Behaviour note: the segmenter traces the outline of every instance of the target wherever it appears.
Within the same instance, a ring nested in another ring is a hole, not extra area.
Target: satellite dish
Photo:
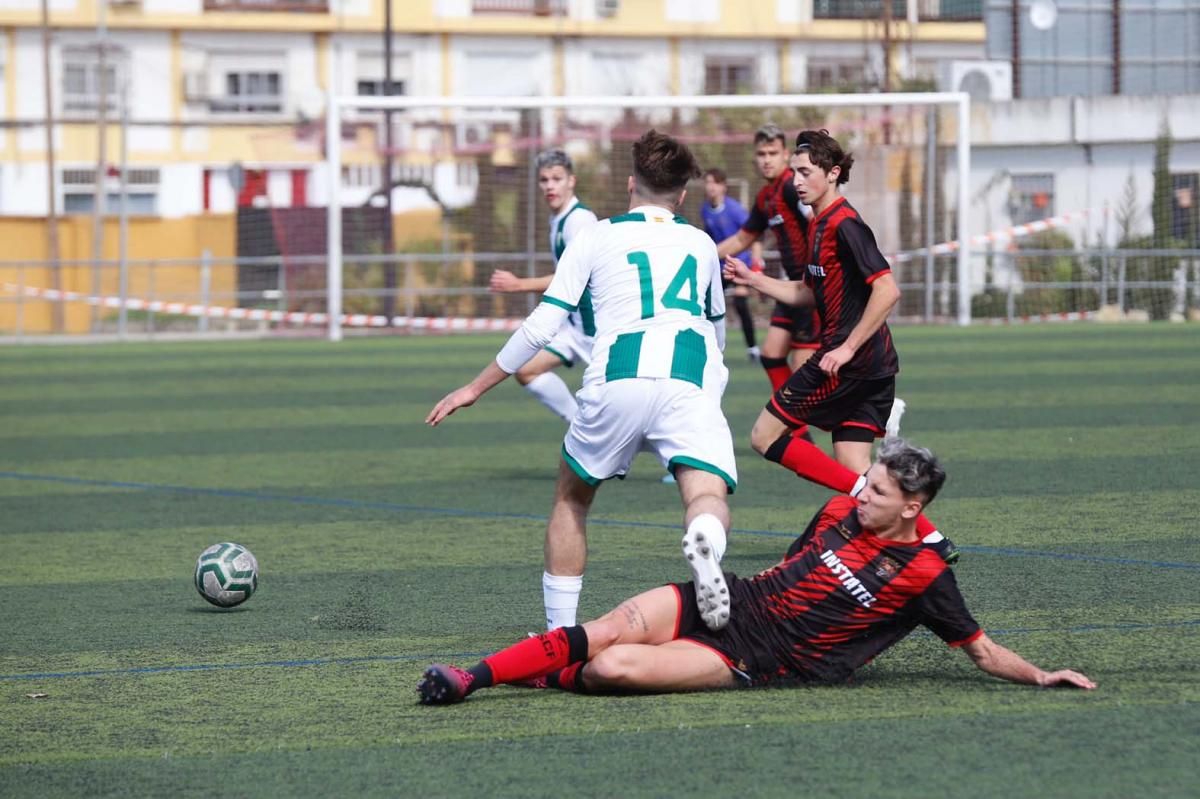
[[[1030,19],[1032,26],[1038,30],[1044,31],[1048,30],[1054,26],[1057,20],[1058,10],[1054,0],[1034,0],[1030,7]]]

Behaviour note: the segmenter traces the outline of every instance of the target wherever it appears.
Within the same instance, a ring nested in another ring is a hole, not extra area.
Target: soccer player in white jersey
[[[575,398],[566,384],[553,370],[564,365],[571,367],[577,361],[590,364],[593,337],[595,329],[590,300],[586,296],[581,299],[578,311],[571,314],[569,321],[548,345],[515,373],[516,379],[545,406],[569,423],[573,418],[578,407]],[[597,221],[596,215],[575,196],[576,179],[569,154],[560,149],[551,149],[540,153],[536,160],[538,184],[550,213],[550,245],[556,267],[567,246],[580,231]],[[490,290],[499,293],[545,292],[554,275],[529,278],[521,278],[506,270],[495,270],[490,281]]]
[[[729,620],[729,595],[718,566],[725,549],[729,517],[726,494],[735,490],[737,477],[731,435],[719,403],[729,374],[724,364],[724,295],[715,243],[675,213],[684,200],[686,183],[701,174],[692,152],[675,139],[651,130],[633,144],[633,174],[628,180],[630,212],[598,223],[581,232],[567,249],[540,304],[475,380],[443,397],[425,419],[434,427],[459,408],[468,406],[539,353],[577,309],[585,292],[592,296],[597,329],[591,362],[578,395],[580,407],[564,439],[554,503],[547,527],[543,586],[548,628],[574,626],[586,559],[586,516],[601,481],[624,476],[639,450],[652,451],[675,476],[684,508],[683,548],[697,586],[697,606],[706,624],[717,630]]]

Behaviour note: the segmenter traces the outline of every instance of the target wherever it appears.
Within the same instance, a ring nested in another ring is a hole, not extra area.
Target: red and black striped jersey
[[[921,543],[899,544],[881,539],[859,524],[856,500],[844,495],[831,499],[815,516],[781,563],[751,578],[734,580],[732,600],[736,616],[749,622],[744,628],[769,640],[755,642],[755,650],[768,649],[781,677],[794,677],[825,682],[845,681],[853,672],[923,624],[951,646],[961,646],[978,638],[983,632],[966,607],[952,571],[935,550]]]
[[[794,184],[793,170],[788,168],[779,176],[760,189],[748,218],[741,229],[759,235],[769,228],[775,232],[783,269],[790,280],[803,280],[808,249],[807,227],[808,221],[802,210],[801,203]]]
[[[873,233],[845,198],[839,195],[832,204],[809,222],[810,259],[804,278],[814,295],[817,310],[821,320],[821,352],[828,351],[842,345],[862,318],[871,294],[871,282],[891,271],[876,243]],[[899,362],[886,321],[857,351],[852,359],[839,370],[839,377],[867,380],[889,377],[899,372]]]

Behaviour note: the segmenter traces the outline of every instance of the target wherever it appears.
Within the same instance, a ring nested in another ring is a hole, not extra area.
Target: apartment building
[[[46,216],[54,177],[54,208],[62,214],[90,214],[96,205],[98,168],[105,191],[99,201],[115,204],[123,159],[128,208],[132,214],[165,217],[232,212],[235,208],[321,206],[330,184],[324,167],[322,118],[327,94],[448,96],[705,94],[894,89],[909,86],[946,88],[947,64],[983,58],[985,41],[982,0],[632,0],[391,0],[392,84],[386,85],[384,56],[385,0],[48,0],[48,31],[37,0],[4,0],[0,5],[0,47],[5,125],[0,130],[0,215]],[[344,204],[363,203],[379,190],[381,135],[377,114],[359,114],[344,132],[345,165],[340,183]],[[397,131],[395,168],[399,174],[433,169],[421,150],[430,142]],[[435,177],[445,194],[473,180],[468,168]],[[461,145],[481,134],[468,120],[448,133]],[[54,171],[47,169],[48,140],[53,142]]]

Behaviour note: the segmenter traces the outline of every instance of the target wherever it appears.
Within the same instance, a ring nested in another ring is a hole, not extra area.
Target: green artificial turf
[[[917,633],[842,686],[632,697],[589,697],[502,687],[450,708],[418,707],[413,690],[422,669],[434,659],[469,663],[541,626],[541,544],[563,425],[517,386],[506,384],[435,431],[421,423],[434,401],[478,372],[503,341],[494,336],[40,347],[0,349],[0,796],[759,796],[1195,796],[1200,687],[1195,664],[1200,645],[1200,334],[1194,326],[1075,326],[897,329],[906,434],[942,455],[951,479],[929,514],[965,553],[956,573],[975,615],[994,638],[1044,666],[1080,668],[1100,683],[1097,692],[1041,690],[997,682],[929,634]],[[604,486],[594,508],[582,617],[598,615],[629,594],[688,575],[678,551],[679,499],[644,455],[626,481]],[[737,439],[740,479],[726,568],[749,574],[774,562],[828,494],[751,453],[747,434],[768,393],[762,371],[733,354],[725,406]],[[194,559],[204,547],[226,539],[247,545],[261,562],[260,591],[242,607],[224,612],[207,607],[190,586]]]

